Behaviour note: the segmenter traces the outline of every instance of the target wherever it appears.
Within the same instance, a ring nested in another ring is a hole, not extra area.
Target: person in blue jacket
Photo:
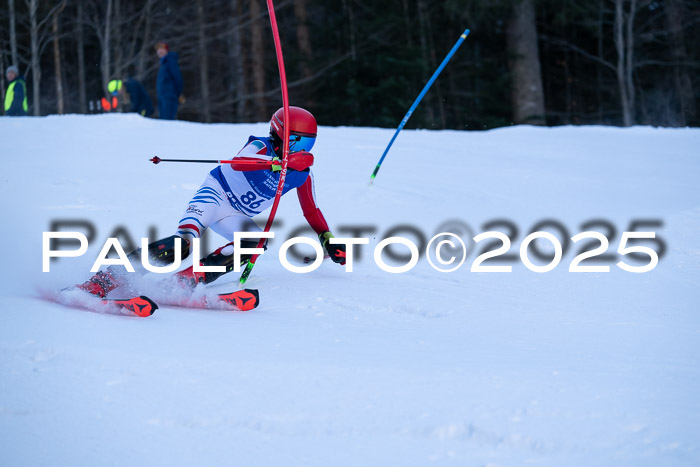
[[[160,67],[157,78],[157,94],[159,118],[167,120],[174,120],[176,117],[179,100],[183,90],[183,81],[178,62],[178,54],[170,51],[167,43],[163,42],[158,42],[155,47],[158,56],[160,60]]]
[[[130,78],[125,81],[124,87],[129,96],[131,107],[131,112],[139,113],[141,115],[145,117],[150,117],[154,112],[154,108],[151,99],[143,85],[134,78]]]
[[[9,83],[5,97],[4,106],[5,114],[9,116],[23,116],[27,115],[28,107],[26,85],[23,77],[19,75],[18,67],[14,66],[9,66],[6,71],[6,77]]]

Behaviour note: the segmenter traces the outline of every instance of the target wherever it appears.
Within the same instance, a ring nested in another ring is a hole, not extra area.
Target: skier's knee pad
[[[172,235],[172,236],[153,242],[148,245],[148,249],[149,263],[151,264],[160,266],[172,264],[175,260],[176,244],[176,240],[180,238],[180,243],[179,248],[182,260],[189,256],[190,248],[190,242],[186,239],[177,235]],[[138,249],[129,255],[129,260],[140,255],[141,249]]]
[[[203,282],[208,283],[212,282],[221,276],[234,270],[233,241],[217,249],[216,251],[201,259],[200,264],[203,266],[223,266],[226,268],[224,272],[205,272]],[[242,248],[254,248],[258,245],[258,240],[252,240],[242,239],[240,243]],[[240,265],[243,266],[252,256],[248,254],[242,254]],[[266,244],[262,247],[266,250]]]
[[[220,247],[211,254],[213,255],[221,255],[232,256],[234,249],[234,241]],[[240,246],[243,248],[256,248],[259,240],[244,239],[240,239]],[[267,238],[263,245],[263,250],[267,250]]]

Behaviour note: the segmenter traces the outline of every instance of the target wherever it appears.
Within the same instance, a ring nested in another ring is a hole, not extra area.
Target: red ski
[[[230,310],[248,311],[257,307],[260,302],[258,289],[244,289],[232,292],[216,294],[206,293],[195,293],[185,297],[174,294],[159,300],[163,306],[171,306],[185,308],[215,309]]]
[[[124,299],[103,299],[102,302],[108,305],[112,304],[116,306],[130,311],[140,317],[146,317],[150,316],[158,309],[158,305],[146,296],[141,296]]]
[[[82,290],[76,288],[74,289],[66,289],[59,292],[49,291],[40,291],[41,298],[67,307],[81,309],[99,313],[116,314],[127,314],[142,317],[147,317],[152,315],[158,309],[158,305],[147,296],[138,296],[127,298],[111,299],[104,299],[90,294]]]
[[[256,308],[259,304],[259,294],[257,289],[244,289],[228,293],[218,294],[218,299],[233,306],[242,311],[247,311]]]

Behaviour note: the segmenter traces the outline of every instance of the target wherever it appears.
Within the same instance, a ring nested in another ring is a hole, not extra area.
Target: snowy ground
[[[697,299],[700,282],[700,130],[678,129],[579,127],[547,128],[517,127],[486,132],[403,131],[371,188],[368,177],[394,130],[321,127],[316,148],[317,199],[337,235],[352,236],[346,227],[367,226],[370,239],[352,273],[328,261],[310,275],[287,272],[276,258],[280,243],[305,223],[293,193],[282,200],[275,240],[256,266],[248,286],[260,288],[262,306],[249,313],[163,308],[145,319],[84,312],[36,299],[38,286],[60,288],[83,280],[105,240],[121,226],[136,241],[154,229],[160,237],[171,234],[185,205],[210,168],[205,165],[149,164],[148,157],[226,158],[235,154],[249,134],[266,135],[266,125],[207,125],[149,120],[132,115],[0,118],[5,243],[0,294],[0,466],[245,465],[698,465],[700,461],[700,310]],[[597,229],[610,237],[608,273],[570,273],[567,268],[582,245],[570,246],[556,270],[540,274],[528,270],[517,256],[521,240],[543,219],[557,220],[571,235]],[[373,248],[392,228],[410,224],[418,233],[399,228],[394,234],[417,240],[442,230],[459,231],[471,247],[466,263],[454,273],[437,273],[423,257],[412,271],[400,275],[383,272],[372,261]],[[56,221],[83,220],[97,228],[85,257],[53,261],[50,273],[41,273],[41,235]],[[640,275],[620,270],[616,261],[644,265],[616,254],[622,232],[637,220],[661,222],[650,228],[667,248],[655,270]],[[512,265],[512,273],[470,273],[478,248],[469,237],[508,226],[487,226],[498,218],[516,226],[511,262],[488,265]],[[215,287],[230,290],[237,276],[220,280]],[[611,224],[583,227],[593,219]],[[212,234],[210,248],[222,242]]]

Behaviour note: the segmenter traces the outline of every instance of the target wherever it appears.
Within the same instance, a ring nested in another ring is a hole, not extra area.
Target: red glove
[[[293,153],[289,154],[288,159],[288,168],[292,170],[299,171],[303,171],[307,169],[313,165],[314,160],[314,156],[310,153],[303,151]],[[281,166],[281,160],[280,163]]]

